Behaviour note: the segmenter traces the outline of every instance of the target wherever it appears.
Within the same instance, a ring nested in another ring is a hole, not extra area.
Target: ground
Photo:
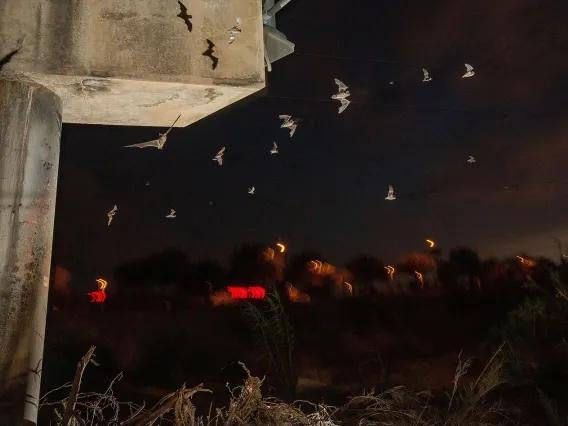
[[[294,325],[296,336],[294,367],[298,376],[324,383],[325,388],[308,390],[310,399],[324,397],[327,404],[342,403],[349,396],[369,388],[384,389],[397,385],[403,385],[413,390],[439,390],[450,389],[460,353],[474,359],[470,372],[460,383],[466,385],[479,374],[494,349],[489,339],[491,329],[506,320],[508,312],[522,301],[523,293],[490,292],[481,294],[468,293],[432,296],[424,295],[375,300],[353,299],[313,301],[309,304],[287,304],[286,308]],[[240,384],[245,376],[238,360],[248,366],[252,374],[262,377],[268,373],[263,390],[285,399],[301,396],[279,392],[279,383],[269,372],[268,363],[255,341],[239,307],[212,307],[203,299],[188,296],[177,298],[172,310],[168,312],[158,303],[143,308],[110,302],[103,311],[96,304],[85,304],[49,312],[42,390],[52,389],[71,379],[78,359],[84,354],[90,345],[96,345],[98,367],[89,369],[83,387],[105,388],[115,375],[124,371],[124,377],[115,387],[117,394],[128,400],[155,401],[185,383],[189,386],[203,383],[225,402],[228,395],[225,383]],[[201,402],[206,405],[212,400],[208,395]]]

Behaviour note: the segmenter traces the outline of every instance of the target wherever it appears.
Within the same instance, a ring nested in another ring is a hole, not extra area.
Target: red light
[[[246,288],[242,287],[227,287],[227,289],[233,299],[244,299],[248,297],[248,292]]]
[[[265,289],[261,287],[256,286],[252,287],[236,287],[230,286],[226,288],[230,294],[231,298],[236,299],[245,299],[249,298],[256,299],[261,299],[265,297],[266,293]]]
[[[264,288],[260,287],[249,287],[248,289],[248,293],[250,297],[250,298],[257,299],[261,299],[265,297],[266,292]]]
[[[106,294],[102,291],[94,291],[96,292],[91,292],[87,294],[91,297],[90,303],[104,303],[106,299]]]
[[[98,285],[99,289],[96,291],[88,293],[88,296],[92,297],[91,298],[90,303],[104,303],[106,299],[106,295],[105,290],[108,284],[106,280],[102,279],[97,279],[96,281]]]

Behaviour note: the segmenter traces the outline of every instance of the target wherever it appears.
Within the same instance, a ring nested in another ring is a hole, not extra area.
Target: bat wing
[[[339,91],[342,91],[347,90],[348,87],[342,82],[339,79],[335,78],[335,82],[338,87]]]
[[[279,119],[284,120],[286,122],[290,120],[291,116],[289,115],[279,115]]]
[[[340,99],[341,105],[338,111],[338,114],[341,114],[347,107],[350,103],[350,101],[346,99]]]
[[[14,50],[6,55],[6,56],[0,59],[0,72],[4,66],[10,62],[13,56],[17,54],[20,50],[20,48],[19,48],[15,50]]]
[[[216,57],[211,55],[211,58],[213,62],[212,63],[212,69],[216,69],[216,68],[218,64],[219,59]]]
[[[141,143],[124,146],[125,147],[145,148],[148,147],[154,147],[158,148],[159,146],[159,139],[155,139],[157,140],[153,140]]]
[[[291,138],[294,134],[296,130],[297,126],[296,124],[295,124],[290,127],[290,136]]]
[[[470,65],[466,63],[465,65],[466,69],[468,72],[473,70],[473,67]]]
[[[208,52],[210,49],[212,54],[212,50],[215,46],[215,45],[211,40],[207,39],[206,40],[206,41],[208,45]]]
[[[178,16],[183,18],[183,15],[187,16],[187,8],[182,2],[178,0],[178,4],[180,8],[180,15],[178,15]],[[180,16],[181,14],[182,16]]]
[[[177,122],[181,116],[181,113],[176,119],[171,126],[162,136],[166,136],[172,129],[173,127]]]

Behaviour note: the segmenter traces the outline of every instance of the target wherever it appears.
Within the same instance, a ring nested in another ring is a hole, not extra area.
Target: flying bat
[[[385,197],[385,200],[394,200],[397,198],[394,195],[394,190],[392,186],[393,185],[389,185],[389,188],[387,197]]]
[[[217,161],[220,166],[222,166],[223,162],[223,156],[225,151],[225,147],[222,147],[222,148],[216,155],[213,159],[213,161]]]
[[[424,68],[422,69],[424,77],[423,78],[423,82],[428,82],[432,80],[432,79],[429,74],[429,72],[425,69]]]
[[[117,209],[117,205],[114,205],[113,209],[107,213],[108,219],[108,225],[109,227],[112,221],[114,216],[115,216]]]
[[[466,73],[461,77],[463,78],[468,78],[474,76],[475,74],[474,68],[470,65],[466,63],[465,65],[466,69]]]
[[[12,58],[22,49],[23,44],[27,37],[28,36],[24,36],[18,40],[18,46],[17,48],[10,52],[5,56],[1,58],[0,59],[0,72],[1,72],[4,66],[11,62]]]
[[[276,143],[277,142],[273,142],[273,147],[270,151],[270,154],[278,154],[278,147]]]
[[[241,33],[242,19],[239,17],[237,17],[236,24],[235,26],[228,30],[229,36],[229,44],[232,44],[236,38],[239,33]]]
[[[466,161],[469,163],[475,163],[476,161],[475,157],[471,156],[468,157],[470,158]]]
[[[167,215],[166,218],[176,218],[176,213],[174,209],[170,209],[170,214]]]
[[[211,40],[207,39],[206,40],[206,41],[208,45],[208,49],[204,52],[201,54],[208,57],[212,60],[212,70],[216,69],[219,60],[218,57],[214,56],[214,50],[215,45]]]
[[[21,47],[18,48],[12,51],[2,58],[0,58],[0,71],[2,71],[3,67],[9,63],[13,57],[14,56],[20,51]]]
[[[173,126],[174,126],[181,116],[181,113],[169,129],[163,134],[159,133],[159,138],[157,139],[141,143],[124,146],[125,147],[132,147],[141,148],[150,147],[154,147],[160,150],[162,150],[166,142],[168,133],[172,130]]]
[[[291,138],[294,134],[297,126],[297,119],[292,119],[291,115],[279,115],[280,120],[284,120],[280,127],[281,128],[286,128],[290,129],[290,136]]]
[[[253,186],[252,188],[248,188],[248,193],[252,195],[254,195],[255,191],[255,187]]]
[[[338,114],[342,113],[346,109],[350,102],[347,98],[350,96],[350,93],[347,86],[342,82],[339,79],[335,78],[335,83],[338,87],[338,92],[330,97],[332,99],[340,101],[341,105],[338,111]]]
[[[178,2],[180,9],[180,13],[176,16],[183,20],[187,27],[189,32],[192,32],[192,22],[189,20],[192,19],[192,15],[188,15],[187,13],[188,9],[187,8],[182,2],[178,0],[177,2]]]

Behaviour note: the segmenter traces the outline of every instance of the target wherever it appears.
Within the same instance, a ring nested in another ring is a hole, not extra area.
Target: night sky
[[[346,1],[294,0],[277,15],[277,26],[296,46],[296,53],[274,64],[265,91],[182,129],[173,129],[163,151],[126,149],[121,146],[153,139],[164,129],[74,125],[64,124],[63,129],[55,234],[54,263],[84,277],[111,275],[118,264],[174,246],[186,250],[193,261],[212,256],[224,262],[234,247],[244,242],[284,240],[292,251],[316,249],[338,265],[357,253],[369,253],[388,261],[405,252],[425,248],[424,238],[434,238],[442,249],[462,245],[473,246],[483,255],[505,256],[520,251],[557,257],[550,235],[568,241],[568,58],[568,5],[567,1],[501,0],[441,0],[430,3],[416,0]],[[350,86],[352,103],[342,115],[337,115],[338,102],[328,98],[336,92],[335,76]],[[279,113],[305,117],[292,139],[280,126]],[[222,146],[227,146],[222,168],[211,160]],[[475,67],[476,76],[462,80],[465,61]],[[111,226],[107,227],[107,213],[115,203],[119,208]],[[390,183],[395,187],[396,201],[384,201]],[[422,66],[428,69],[434,81],[422,83]],[[279,144],[280,154],[269,155],[273,140]],[[177,220],[165,219],[171,207],[177,211]],[[476,156],[476,164],[467,164],[468,155]],[[253,197],[246,190],[253,185],[257,188]]]

